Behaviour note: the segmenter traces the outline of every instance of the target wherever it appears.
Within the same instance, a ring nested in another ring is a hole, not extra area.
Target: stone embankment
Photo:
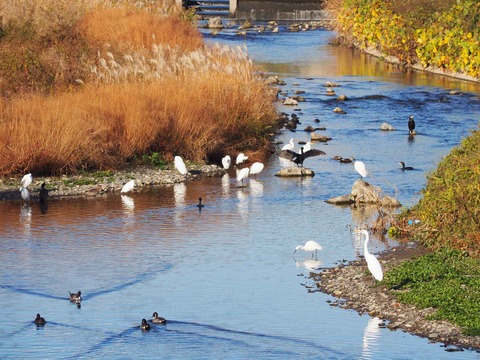
[[[97,196],[112,193],[119,193],[124,184],[133,179],[135,182],[135,190],[150,186],[172,184],[196,179],[200,177],[222,176],[226,170],[215,165],[194,165],[188,167],[189,173],[185,175],[181,175],[176,169],[168,169],[162,170],[146,167],[138,167],[130,171],[88,173],[70,176],[52,177],[44,177],[33,174],[33,182],[29,187],[30,195],[33,199],[38,198],[38,194],[41,184],[45,182],[49,193],[49,197],[80,196]],[[13,200],[17,199],[21,200],[20,191],[19,192],[21,176],[17,178],[8,178],[0,179],[0,200]]]
[[[347,309],[352,309],[362,314],[366,313],[373,317],[380,317],[379,326],[395,330],[403,331],[427,338],[432,342],[444,343],[447,351],[460,351],[464,348],[480,349],[480,336],[464,336],[459,327],[445,321],[429,320],[428,316],[435,312],[434,308],[420,309],[398,302],[395,297],[395,290],[374,283],[372,275],[368,272],[365,260],[358,260],[329,269],[325,269],[321,272],[310,272],[310,278],[314,280],[315,286],[318,290],[334,296],[336,300],[330,302],[330,306],[336,306]],[[415,246],[403,246],[405,247],[394,248],[378,257],[383,267],[386,271],[402,262],[427,253],[425,249]]]

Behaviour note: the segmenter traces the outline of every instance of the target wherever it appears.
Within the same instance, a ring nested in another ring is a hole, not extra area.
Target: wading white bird
[[[175,156],[174,159],[174,165],[176,169],[181,173],[179,174],[185,175],[189,172],[188,171],[185,164],[183,160],[180,156]]]
[[[311,143],[310,141],[306,143],[303,147],[303,152],[307,153],[307,152],[311,150]]]
[[[239,153],[236,158],[236,163],[237,165],[245,162],[248,158],[248,156],[246,156],[242,153]]]
[[[132,191],[135,185],[135,184],[134,180],[131,180],[128,182],[122,187],[121,192],[122,193],[126,193]]]
[[[368,248],[369,235],[367,231],[365,230],[354,230],[355,231],[353,232],[360,233],[366,236],[366,238],[364,244],[364,256],[366,260],[368,269],[376,280],[380,281],[383,280],[383,271],[381,265],[379,261],[373,254],[369,253]]]
[[[22,199],[26,202],[28,202],[30,198],[29,196],[29,192],[27,188],[23,187],[20,190]]]
[[[222,158],[222,164],[224,168],[228,170],[231,164],[231,157],[228,155],[226,155],[226,156]]]
[[[29,173],[25,175],[24,175],[21,181],[21,186],[20,191],[24,188],[26,189],[32,183],[33,179],[32,175],[33,174]]]
[[[252,164],[250,168],[250,175],[255,175],[260,173],[264,168],[264,164],[260,162],[256,162]]]
[[[245,187],[244,183],[244,179],[248,177],[250,169],[247,167],[245,168],[243,168],[240,170],[237,169],[237,182],[241,182],[242,183],[242,187]]]
[[[355,170],[359,173],[362,178],[366,177],[367,175],[367,171],[365,165],[362,161],[354,161],[354,166]]]
[[[322,250],[323,248],[322,246],[315,241],[311,240],[309,240],[303,246],[301,245],[297,246],[294,252],[294,255],[298,250],[302,250],[306,252],[312,252],[312,259],[313,257],[313,253],[314,251],[316,256],[318,250]]]
[[[287,145],[286,143],[281,149],[282,150],[287,150],[294,151],[294,140],[292,137]]]

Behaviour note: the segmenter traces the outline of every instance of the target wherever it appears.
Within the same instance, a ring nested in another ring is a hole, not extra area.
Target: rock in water
[[[287,167],[282,169],[274,175],[276,176],[283,177],[303,177],[308,176],[312,177],[315,175],[313,170],[302,167],[298,167],[292,166],[291,167]]]
[[[223,29],[223,26],[221,17],[212,17],[214,18],[210,18],[208,22],[208,28],[213,29]]]

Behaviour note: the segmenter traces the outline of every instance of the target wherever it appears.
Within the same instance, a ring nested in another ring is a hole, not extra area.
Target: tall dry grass
[[[0,118],[0,146],[2,153],[0,160],[0,174],[5,175],[19,172],[50,173],[56,174],[73,172],[79,169],[109,169],[120,168],[133,158],[152,151],[159,152],[167,160],[178,154],[190,160],[201,161],[226,148],[251,144],[261,140],[265,130],[274,123],[272,99],[263,82],[259,80],[240,81],[235,77],[216,72],[194,75],[180,79],[174,76],[152,83],[128,83],[100,86],[87,86],[81,91],[50,97],[34,96],[2,103]]]
[[[203,41],[201,35],[194,27],[175,16],[165,17],[143,11],[133,9],[130,7],[121,6],[123,7],[107,8],[98,7],[86,13],[77,25],[77,29],[89,42],[99,46],[112,48],[119,52],[129,52],[146,48],[149,49],[155,44],[161,44],[173,47],[178,47],[182,50],[193,50],[203,45]]]
[[[50,174],[70,173],[83,169],[119,169],[136,157],[157,151],[166,160],[171,160],[174,155],[183,155],[187,160],[200,161],[223,154],[226,149],[258,149],[275,122],[273,95],[265,83],[253,75],[254,69],[244,50],[218,46],[208,47],[203,44],[200,34],[189,24],[179,21],[177,17],[160,15],[150,8],[146,11],[123,6],[123,2],[115,2],[115,8],[90,7],[70,29],[68,36],[56,38],[51,48],[47,48],[36,57],[28,56],[30,67],[23,67],[26,78],[20,85],[31,89],[20,96],[10,97],[0,103],[0,175],[27,172]],[[68,54],[70,49],[75,56],[58,56],[57,62],[64,63],[68,57],[68,66],[47,66],[44,61],[48,53],[52,64],[56,54]],[[71,76],[61,86],[56,83],[60,77],[53,68]],[[14,55],[21,53],[10,43],[12,58],[11,68],[17,68]],[[41,48],[45,41],[31,40],[32,49]],[[49,74],[49,78],[44,81],[41,74]],[[46,86],[48,80],[55,91]]]

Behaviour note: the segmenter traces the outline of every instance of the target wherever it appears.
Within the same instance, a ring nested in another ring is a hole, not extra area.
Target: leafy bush
[[[394,56],[406,63],[420,63],[425,66],[435,66],[450,71],[464,73],[476,78],[480,78],[480,3],[476,0],[458,0],[454,2],[443,0],[432,1],[428,0],[396,0],[392,1],[380,0],[337,0],[329,3],[329,9],[336,17],[336,30],[344,38],[362,48],[375,48],[387,55]]]

